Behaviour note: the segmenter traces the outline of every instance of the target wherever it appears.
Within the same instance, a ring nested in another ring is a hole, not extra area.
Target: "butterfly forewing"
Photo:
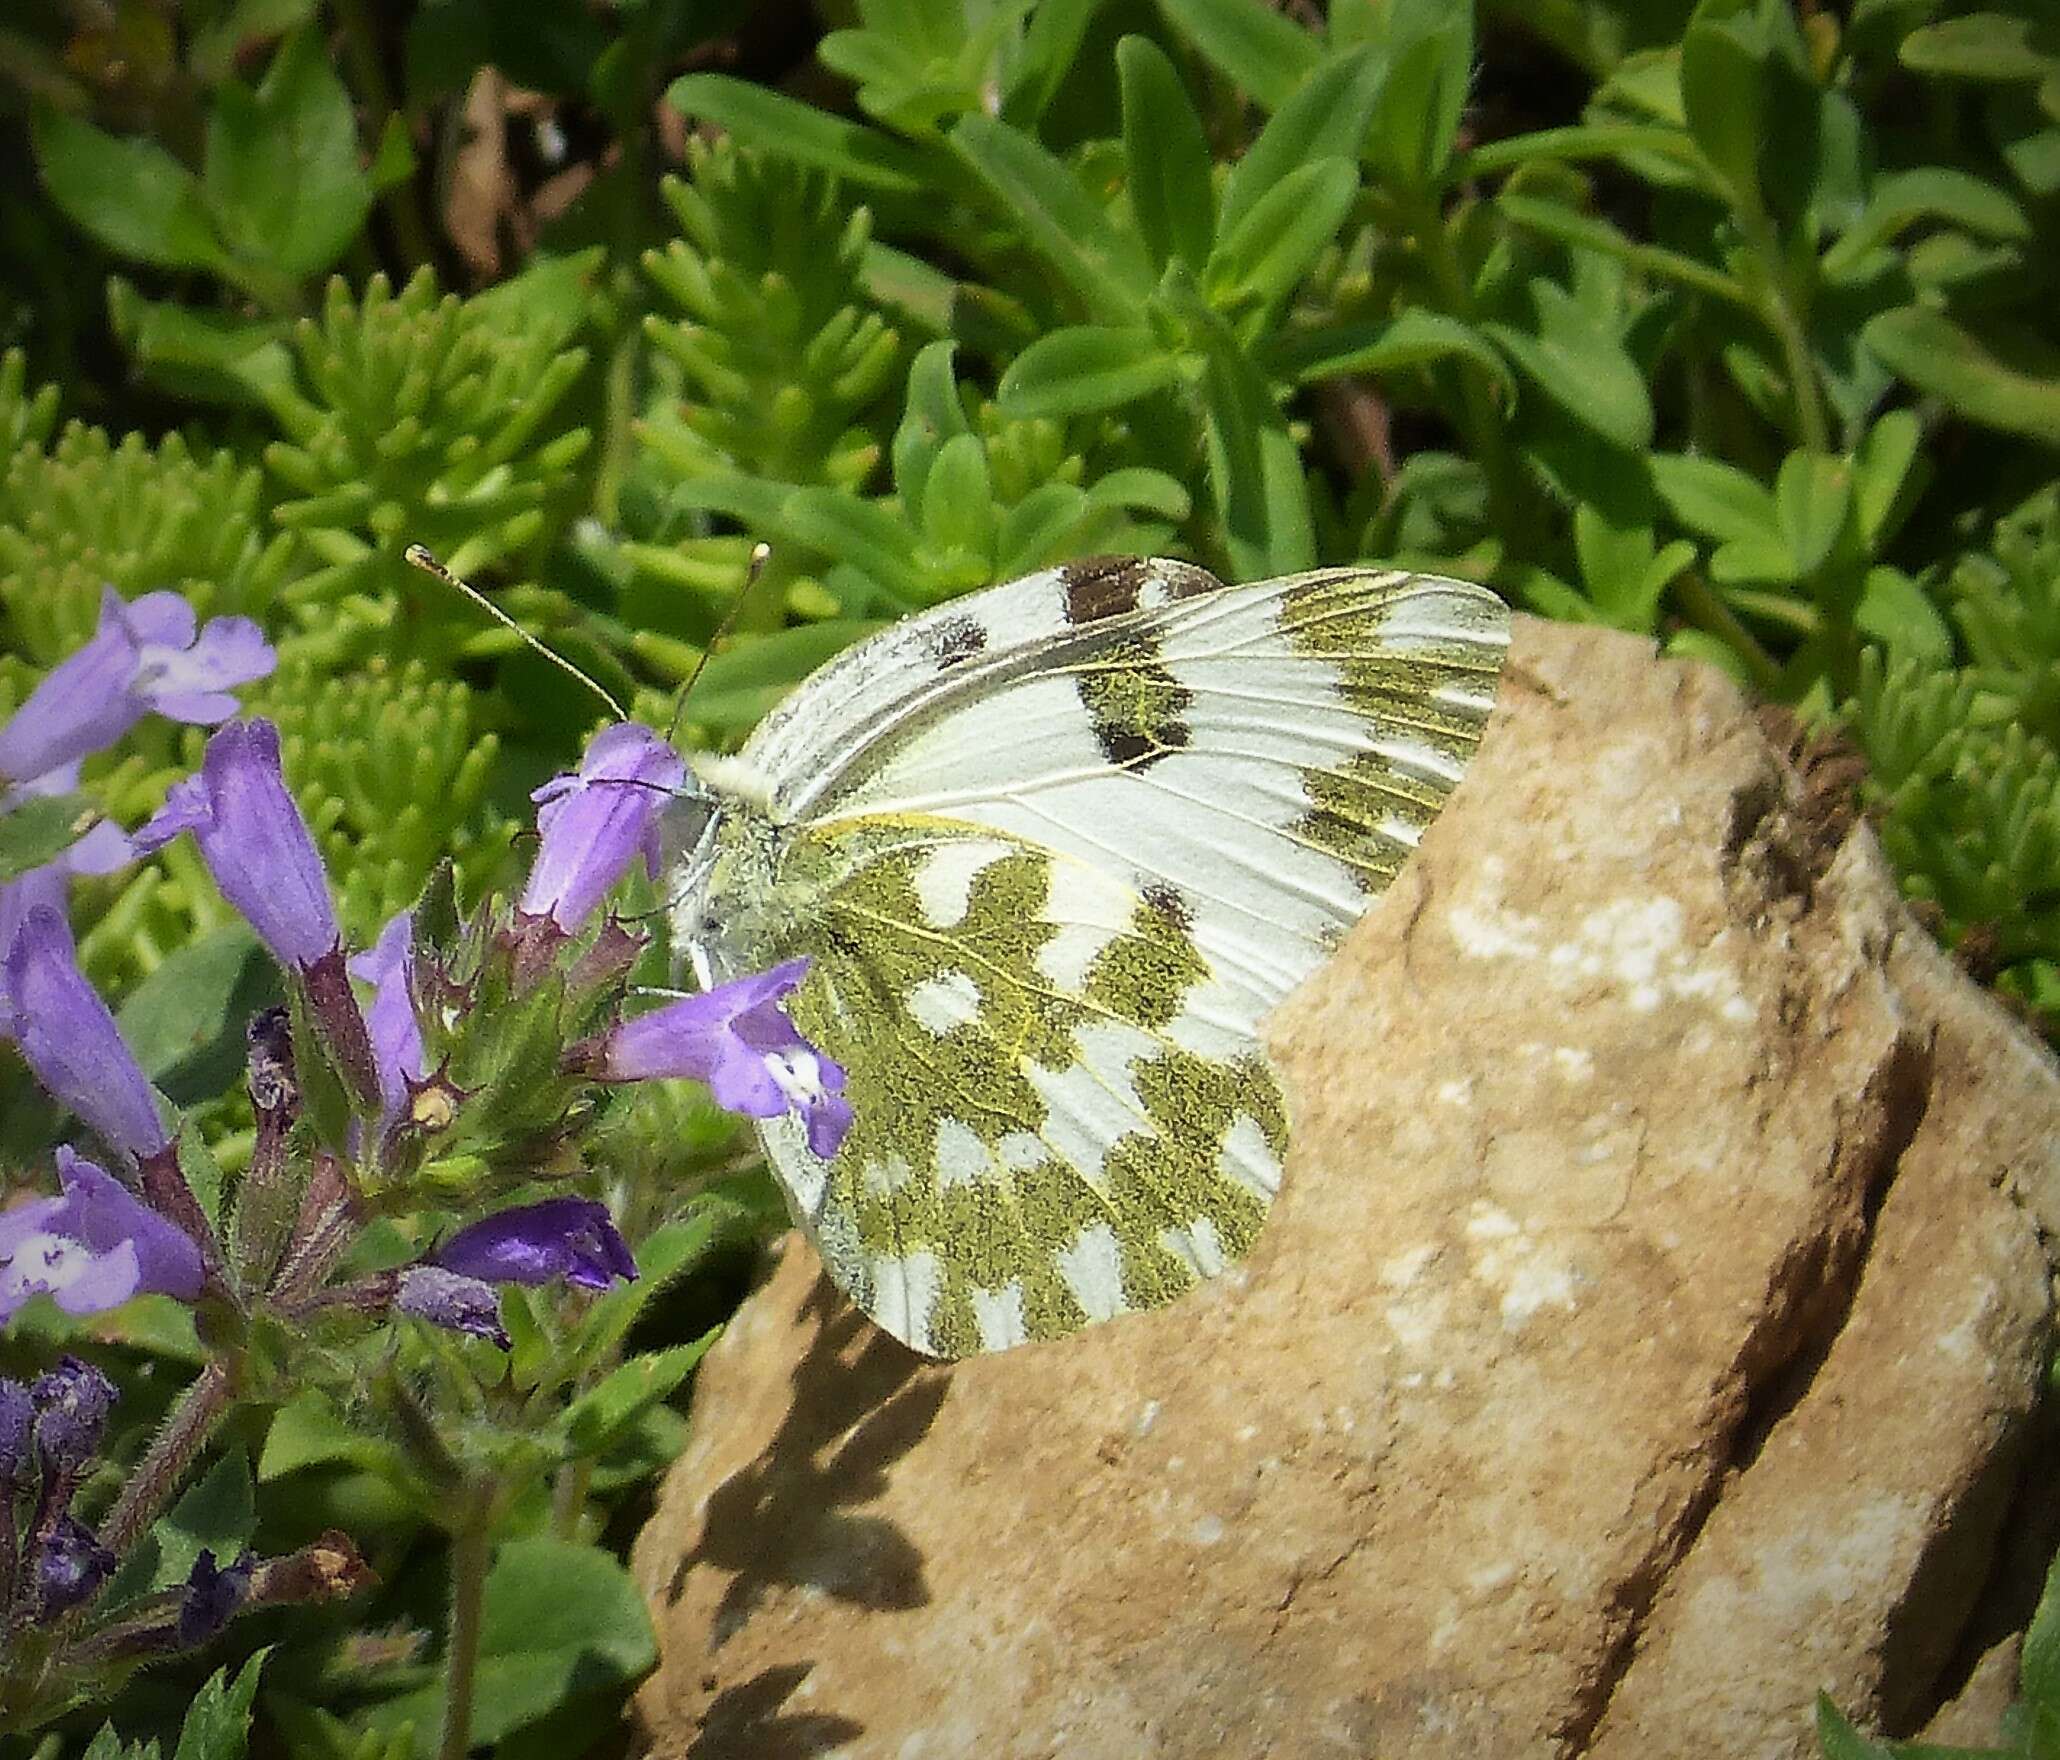
[[[933,1355],[993,1349],[1168,1300],[1245,1252],[1277,1185],[1286,1129],[1278,1087],[1258,1045],[1259,1018],[1305,976],[1406,859],[1459,778],[1489,710],[1507,637],[1504,607],[1482,588],[1432,577],[1343,569],[1232,588],[1181,562],[1073,564],[952,603],[863,643],[813,677],[761,729],[743,753],[767,784],[780,850],[771,954],[807,953],[816,963],[793,1005],[798,1024],[846,1068],[857,1122],[833,1165],[817,1161],[788,1123],[766,1132],[774,1163],[838,1282],[889,1331]]]

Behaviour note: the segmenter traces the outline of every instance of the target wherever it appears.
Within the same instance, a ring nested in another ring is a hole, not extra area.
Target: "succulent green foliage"
[[[551,417],[584,370],[586,350],[567,343],[580,324],[585,267],[568,258],[543,265],[487,296],[468,301],[438,291],[431,271],[420,270],[397,295],[379,275],[355,298],[341,279],[331,282],[320,317],[303,320],[292,333],[297,376],[266,391],[266,403],[283,437],[265,450],[265,463],[286,494],[274,513],[312,566],[291,593],[297,609],[351,620],[396,657],[449,648],[461,630],[477,629],[478,614],[405,566],[401,553],[411,543],[424,543],[461,574],[521,567],[537,552],[592,436],[584,426],[553,430]]]

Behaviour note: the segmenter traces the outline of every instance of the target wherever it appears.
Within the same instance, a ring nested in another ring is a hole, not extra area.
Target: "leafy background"
[[[690,699],[688,738],[728,744],[824,657],[907,610],[1080,553],[1170,550],[1244,579],[1370,556],[1485,580],[1537,614],[1622,628],[1724,669],[1865,757],[1862,797],[1912,898],[1972,971],[2050,1033],[2060,1016],[2060,329],[2060,19],[2048,0],[1342,0],[1328,8],[1247,0],[826,0],[814,9],[719,0],[31,0],[0,23],[0,117],[16,188],[0,226],[0,713],[91,629],[103,581],[263,620],[284,660],[251,705],[274,718],[360,944],[451,853],[468,895],[510,878],[532,788],[597,719],[580,688],[399,557],[421,541],[650,720],[699,663],[761,537],[773,560]],[[682,1167],[729,1169],[741,1148],[702,1107],[653,1101],[616,1128],[617,1198],[677,1255],[613,1327],[665,1365],[586,1409],[590,1520],[553,1529],[542,1495],[504,1512],[486,1610],[492,1741],[508,1756],[620,1750],[607,1706],[650,1664],[650,1630],[616,1560],[681,1429],[678,1394],[773,1208],[748,1176],[685,1222],[671,1208]],[[315,1756],[427,1753],[437,1719],[434,1498],[383,1440],[291,1403],[251,1411],[190,1497],[196,1532],[301,1537],[330,1522],[364,1537],[385,1587],[335,1615],[263,1631],[265,1679],[231,1668],[197,1706],[193,1758],[237,1752],[253,1704],[269,1751]],[[225,1169],[249,1151],[232,1035],[264,984],[251,944],[188,850],[77,892],[83,950],[161,1086],[201,1112]],[[196,734],[151,723],[86,775],[89,792],[131,824],[199,754]],[[174,1746],[191,1679],[141,1676],[115,1711],[124,1735]],[[54,1124],[13,1065],[0,1068],[0,1159],[28,1167]],[[2053,1752],[2054,1671],[2029,1652],[2017,1752]],[[111,1342],[130,1367],[177,1365],[176,1344],[138,1320]],[[1824,1713],[1828,1752],[1862,1742]]]

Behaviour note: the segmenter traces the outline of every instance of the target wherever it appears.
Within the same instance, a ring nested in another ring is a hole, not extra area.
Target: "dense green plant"
[[[136,3],[0,26],[0,123],[33,165],[38,193],[1,224],[0,492],[0,714],[93,627],[103,583],[260,618],[282,663],[249,700],[282,724],[294,783],[361,941],[450,854],[466,901],[507,883],[526,790],[571,754],[595,707],[513,633],[400,560],[422,541],[649,720],[697,670],[685,737],[731,743],[807,670],[886,620],[993,580],[1094,550],[1173,550],[1245,578],[1372,556],[1485,579],[1530,611],[1651,636],[1850,736],[1869,762],[1864,795],[1892,861],[1946,938],[2051,1029],[2060,1016],[2060,263],[2060,29],[2046,0],[1559,0],[1336,0],[1316,26],[1260,0],[865,1],[746,31],[743,5],[696,3],[423,6],[394,21],[319,0],[221,0],[172,12]],[[254,1509],[304,1526],[347,1513],[397,1568],[378,1615],[408,1638],[353,1675],[337,1636],[280,1639],[256,1703],[292,1752],[332,1756],[423,1729],[439,1612],[418,1585],[434,1487],[327,1394],[278,1413],[258,1443]],[[250,1143],[232,1060],[201,1056],[253,979],[252,950],[197,861],[175,849],[161,864],[79,884],[72,901],[89,972],[129,995],[146,1068],[199,1118],[232,1175]],[[489,220],[514,273],[470,293],[446,213],[468,144],[459,100],[494,104],[493,69],[538,97],[493,113],[504,137]],[[722,1155],[721,1123],[646,1101],[617,1118],[618,1210],[660,1228],[678,1138],[704,1167]],[[152,723],[85,769],[83,796],[131,825],[198,756],[199,736]],[[583,1543],[538,1490],[503,1511],[504,1598]],[[677,1438],[657,1393],[585,1473],[604,1498],[634,1486]],[[599,1589],[591,1606],[616,1692],[643,1654]],[[527,1741],[573,1745],[549,1672],[520,1708]],[[48,1127],[4,1069],[8,1153],[27,1158]],[[585,179],[562,213],[537,198],[546,173]],[[567,1464],[540,1430],[532,1488]],[[756,540],[772,560],[737,606]]]

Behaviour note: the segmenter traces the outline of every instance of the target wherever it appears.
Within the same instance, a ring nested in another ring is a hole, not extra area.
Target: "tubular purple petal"
[[[650,728],[634,723],[618,723],[602,729],[589,743],[575,772],[559,774],[535,791],[540,845],[518,906],[531,917],[548,916],[565,932],[575,934],[640,853],[655,878],[659,816],[669,796],[685,778],[685,765],[679,754]]]
[[[501,1321],[499,1294],[491,1283],[432,1264],[420,1264],[403,1271],[393,1305],[396,1310],[439,1326],[489,1340],[507,1350],[512,1342]]]
[[[79,970],[69,928],[59,912],[39,904],[27,912],[5,955],[0,1016],[10,1022],[23,1057],[42,1085],[112,1145],[139,1158],[158,1152],[170,1143],[149,1083],[122,1039],[111,1012]]]
[[[601,1203],[570,1196],[505,1210],[460,1230],[429,1256],[432,1264],[484,1282],[541,1285],[560,1278],[579,1287],[604,1290],[617,1280],[630,1281],[637,1276],[634,1259]]]
[[[108,1416],[118,1395],[112,1381],[96,1367],[68,1354],[60,1358],[56,1367],[37,1377],[29,1389],[36,1410],[35,1443],[43,1464],[60,1471],[80,1467],[98,1450]]]
[[[190,1301],[200,1293],[205,1273],[199,1248],[185,1233],[94,1164],[78,1157],[68,1146],[56,1151],[64,1196],[41,1200],[0,1215],[0,1320],[4,1320],[35,1295],[47,1293],[62,1311],[78,1316],[103,1311],[147,1290]]]
[[[307,968],[338,945],[340,939],[320,854],[283,780],[278,729],[265,719],[224,726],[208,743],[201,773],[172,786],[162,809],[134,835],[137,849],[148,853],[189,829],[217,886],[283,964]]]
[[[347,965],[351,975],[373,986],[373,998],[365,1017],[378,1072],[384,1119],[390,1122],[405,1107],[410,1082],[420,1082],[426,1074],[425,1050],[412,996],[412,912],[403,911],[388,921],[372,948],[351,958]]]
[[[59,1518],[36,1556],[35,1572],[39,1615],[45,1622],[93,1597],[112,1572],[116,1561],[91,1530],[68,1514]]]

